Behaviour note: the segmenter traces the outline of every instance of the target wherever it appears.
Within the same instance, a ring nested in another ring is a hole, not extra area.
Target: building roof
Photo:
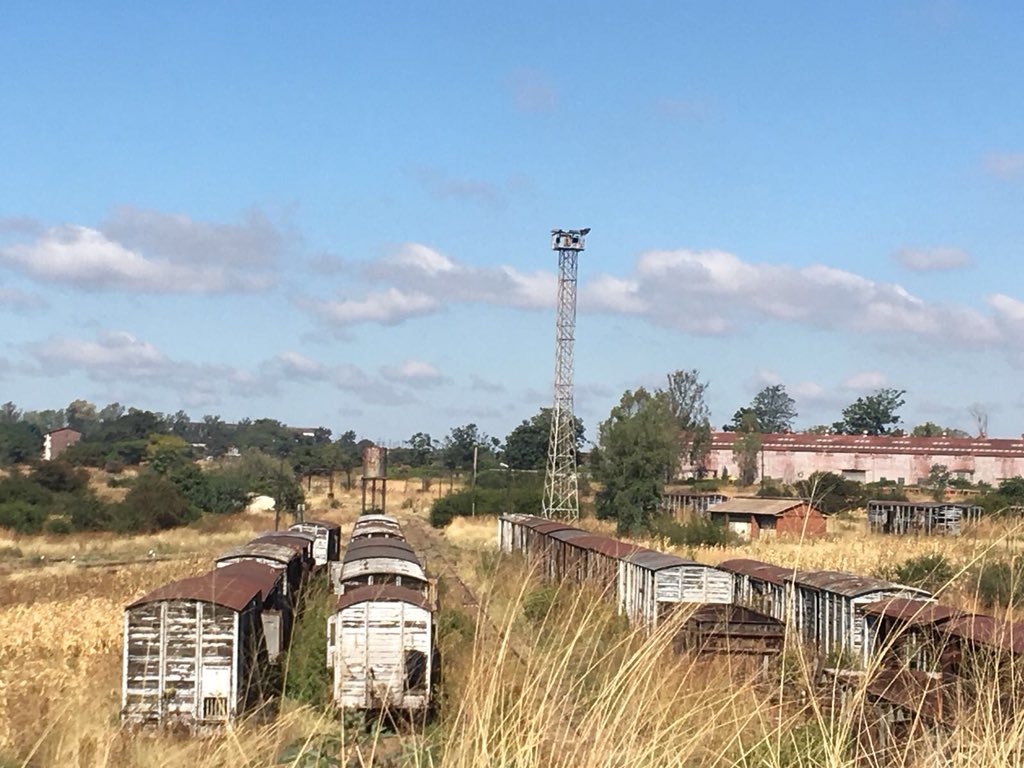
[[[234,611],[241,611],[256,599],[262,600],[262,585],[237,572],[222,576],[221,572],[229,569],[215,569],[205,574],[176,581],[159,588],[140,598],[127,606],[128,610],[150,603],[172,600],[185,600],[205,602],[221,606]]]
[[[765,434],[761,436],[763,449],[769,451],[819,452],[842,453],[890,453],[925,455],[951,455],[1009,457],[1024,457],[1024,438],[982,438],[882,436],[794,434]],[[712,436],[712,449],[731,450],[740,435],[734,432],[714,432]]]
[[[80,431],[70,427],[64,426],[66,427],[60,427],[56,429],[46,432],[45,435],[51,435],[62,432],[69,432],[74,433],[79,435],[83,434]]]
[[[402,602],[412,604],[430,611],[433,607],[427,597],[420,592],[410,589],[393,585],[369,585],[354,588],[345,592],[339,596],[336,606],[337,611],[362,602]]]
[[[792,509],[807,504],[804,500],[797,498],[780,499],[766,498],[738,497],[717,503],[708,507],[708,513],[715,514],[768,515],[775,516],[781,515]]]

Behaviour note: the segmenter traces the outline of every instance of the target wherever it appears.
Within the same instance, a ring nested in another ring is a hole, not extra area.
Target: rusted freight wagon
[[[293,546],[285,546],[264,542],[247,544],[225,552],[216,559],[216,567],[220,568],[242,561],[251,561],[282,568],[285,572],[285,588],[287,593],[294,600],[299,593],[306,574],[302,556]]]
[[[866,668],[874,664],[882,668],[918,670],[928,672],[940,672],[948,641],[948,634],[941,628],[949,622],[963,615],[959,610],[936,602],[901,598],[891,598],[863,605],[864,621],[862,627],[862,660]]]
[[[791,619],[787,614],[787,582],[792,580],[794,573],[793,569],[788,569],[761,561],[750,559],[732,559],[718,564],[719,568],[732,574],[734,585],[734,599],[736,603],[766,614],[782,622],[787,622]]]
[[[633,624],[643,625],[649,632],[656,629],[662,616],[680,604],[729,604],[733,602],[733,576],[723,570],[668,554],[644,550],[626,556],[619,562],[618,591],[620,608]]]
[[[404,541],[388,538],[363,540],[350,543],[342,561],[331,565],[331,582],[335,594],[342,594],[354,588],[370,585],[390,585],[407,588],[427,595],[430,587],[423,565],[418,557]]]
[[[291,525],[288,530],[312,534],[315,538],[313,546],[313,557],[317,568],[322,569],[332,562],[338,561],[340,554],[340,524],[331,521],[308,520]]]
[[[315,568],[314,547],[316,539],[315,535],[297,531],[283,530],[260,533],[251,540],[249,544],[271,544],[289,547],[299,553],[305,575],[311,574]]]
[[[883,599],[899,597],[922,600],[931,600],[929,591],[869,577],[842,572],[826,571],[796,572],[792,584],[793,616],[797,627],[806,641],[816,645],[822,654],[848,654],[854,663],[860,663],[863,636],[864,606]]]
[[[528,549],[527,544],[528,532],[538,525],[552,521],[535,516],[516,513],[512,514],[500,515],[498,522],[498,539],[500,551],[506,554],[517,552],[527,554]]]
[[[373,585],[355,588],[339,596],[334,614],[328,620],[328,666],[333,669],[332,693],[335,704],[344,709],[374,710],[425,714],[432,704],[432,688],[435,676],[433,602],[421,593],[401,587]]]
[[[133,602],[125,610],[121,718],[127,724],[186,728],[192,731],[229,724],[261,704],[272,692],[266,689],[269,667],[261,617],[262,596],[275,588],[277,575],[267,571],[261,581],[254,573],[241,576],[238,570],[216,569],[204,575],[173,582]]]

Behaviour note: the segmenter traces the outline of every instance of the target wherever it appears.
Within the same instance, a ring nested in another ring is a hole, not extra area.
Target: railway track
[[[458,548],[446,539],[443,534],[431,527],[423,520],[414,516],[402,516],[401,521],[407,539],[424,558],[427,566],[434,576],[443,578],[447,590],[445,600],[450,601],[467,613],[476,616],[478,627],[492,634],[494,638],[502,638],[503,632],[487,609],[461,577],[456,564]],[[527,657],[525,650],[510,642],[509,649],[512,655],[520,662],[524,662]]]

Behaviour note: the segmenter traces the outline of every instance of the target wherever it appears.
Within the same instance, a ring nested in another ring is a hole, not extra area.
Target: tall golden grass
[[[85,569],[67,563],[0,574],[0,766],[55,766],[235,768],[274,765],[417,766],[507,766],[511,768],[717,766],[748,768],[890,766],[969,766],[979,768],[1024,764],[1024,715],[1013,705],[1024,690],[1014,669],[992,664],[979,670],[970,688],[979,694],[960,698],[950,717],[951,729],[933,729],[923,722],[894,749],[879,753],[862,735],[874,712],[863,683],[856,681],[841,691],[821,682],[818,662],[794,641],[767,673],[741,659],[673,653],[672,642],[687,613],[680,610],[650,638],[626,627],[609,598],[591,589],[541,584],[518,557],[498,557],[494,550],[494,520],[455,521],[446,534],[458,551],[459,576],[481,597],[480,615],[467,616],[448,606],[439,618],[446,666],[437,721],[397,734],[374,723],[366,729],[332,711],[284,703],[282,715],[272,723],[248,722],[227,733],[200,739],[125,731],[119,725],[122,606],[165,581],[208,568],[207,549],[222,549],[249,530],[247,523],[217,533],[213,543],[186,532],[179,560]],[[869,572],[883,563],[937,548],[959,562],[982,556],[999,536],[975,540],[897,540],[843,535],[796,550],[787,542],[764,542],[732,552],[699,552],[711,562],[739,555],[786,563],[797,557],[802,567],[832,567]],[[151,540],[87,547],[97,556],[135,554]],[[17,546],[56,554],[58,543],[20,540]]]

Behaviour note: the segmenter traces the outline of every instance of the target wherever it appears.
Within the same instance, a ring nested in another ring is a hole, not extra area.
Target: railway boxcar
[[[736,654],[753,657],[762,662],[779,655],[783,650],[785,638],[785,626],[783,622],[767,614],[734,604],[715,604],[698,607],[687,620],[674,640],[674,646],[677,651],[688,650],[699,653],[722,654]]]
[[[353,588],[370,585],[391,585],[429,594],[430,587],[424,568],[418,557],[405,542],[393,539],[370,540],[349,544],[342,562],[331,565],[331,581],[335,594],[342,594]]]
[[[528,533],[536,526],[553,521],[536,516],[521,514],[508,514],[499,516],[498,525],[498,536],[499,548],[503,553],[510,554],[517,551],[527,555],[528,549]]]
[[[431,705],[432,685],[435,673],[434,646],[433,602],[420,592],[392,585],[374,585],[354,588],[339,596],[334,614],[328,620],[328,666],[333,669],[333,699],[336,705],[345,709],[374,710],[425,714]]]
[[[748,559],[733,559],[718,564],[719,568],[732,574],[734,583],[734,598],[735,602],[768,615],[784,623],[789,620],[787,608],[787,584],[794,576],[793,570],[756,560]]]
[[[315,537],[313,548],[313,557],[317,568],[325,568],[329,563],[338,561],[340,557],[340,525],[336,522],[317,520],[307,520],[302,522],[291,525],[288,530],[311,534]]]
[[[300,554],[304,572],[308,575],[315,569],[314,547],[317,537],[313,534],[288,530],[265,532],[258,534],[249,542],[253,544],[273,544],[292,548]]]
[[[619,562],[618,591],[621,609],[632,623],[641,625],[650,631],[656,630],[661,616],[679,603],[729,604],[733,602],[733,576],[714,567],[666,554],[645,550],[628,555]]]
[[[261,578],[253,570],[243,576],[239,570],[216,569],[208,573],[168,584],[131,603],[125,610],[121,718],[127,725],[152,724],[193,730],[229,724],[264,701],[269,668],[260,612],[264,596],[273,593],[279,575],[265,570]]]
[[[793,577],[791,598],[796,625],[806,641],[816,645],[821,653],[828,655],[835,653],[848,654],[856,661],[860,660],[864,617],[863,606],[883,599],[900,597],[923,600],[931,599],[930,593],[922,589],[896,584],[875,578],[835,571],[817,571],[813,572],[797,572]]]
[[[218,576],[241,577],[261,585],[261,596],[260,615],[268,661],[277,664],[281,654],[289,647],[294,619],[294,607],[291,599],[287,592],[285,572],[283,568],[253,561],[242,560],[225,566],[216,571]]]
[[[221,568],[240,561],[253,561],[283,568],[285,572],[285,591],[294,600],[300,592],[305,575],[305,567],[300,553],[294,547],[264,542],[262,543],[250,543],[225,552],[216,559],[216,567]]]
[[[961,611],[935,602],[900,598],[891,598],[863,605],[862,646],[863,664],[867,669],[873,661],[883,668],[920,670],[930,672],[940,671],[949,636],[942,629],[943,625],[963,615]]]

